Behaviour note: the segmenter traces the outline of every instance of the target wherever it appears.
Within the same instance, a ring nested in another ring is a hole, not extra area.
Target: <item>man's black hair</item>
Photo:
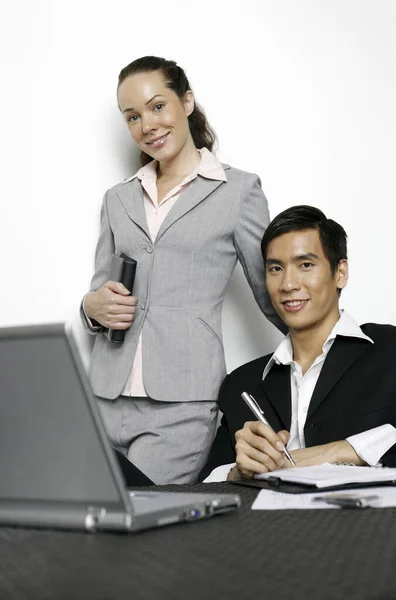
[[[264,261],[266,261],[268,247],[271,241],[284,234],[294,231],[314,229],[318,230],[324,254],[329,261],[333,277],[340,261],[347,258],[347,235],[343,227],[333,220],[327,218],[323,212],[314,207],[306,205],[299,205],[288,208],[276,216],[270,223],[264,234],[261,245],[261,249]]]

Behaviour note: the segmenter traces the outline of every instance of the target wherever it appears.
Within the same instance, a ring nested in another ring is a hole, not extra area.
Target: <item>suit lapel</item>
[[[186,190],[182,192],[181,196],[169,212],[161,225],[156,238],[156,242],[158,242],[160,238],[169,227],[203,200],[223,183],[223,181],[208,179],[198,175],[196,179],[188,186]]]
[[[350,338],[342,336],[337,336],[326,358],[312,396],[307,416],[308,420],[344,374],[357,359],[372,343],[363,339],[355,338]]]
[[[271,404],[274,410],[277,414],[285,429],[289,431],[291,423],[291,398],[290,375],[290,365],[278,365],[275,363],[270,370],[261,385],[264,393]]]
[[[219,180],[208,179],[198,175],[182,194],[179,199],[169,212],[161,225],[155,240],[157,242],[166,230],[175,222],[183,216],[203,200],[224,182]],[[151,239],[147,222],[143,197],[143,190],[139,179],[136,176],[132,181],[127,184],[122,186],[117,190],[117,194],[129,217],[139,226],[149,239]],[[230,169],[229,165],[223,164],[224,171]]]
[[[136,224],[146,234],[149,239],[151,239],[146,218],[143,195],[143,190],[139,180],[136,176],[132,181],[122,186],[117,190],[117,194],[128,215]]]

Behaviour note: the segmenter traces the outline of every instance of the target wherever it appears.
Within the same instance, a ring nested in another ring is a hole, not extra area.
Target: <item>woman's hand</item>
[[[104,327],[116,330],[126,330],[131,326],[136,309],[137,301],[137,296],[131,296],[129,291],[122,283],[111,281],[107,281],[97,292],[89,292],[84,299],[84,309],[86,314],[89,318],[94,320]]]

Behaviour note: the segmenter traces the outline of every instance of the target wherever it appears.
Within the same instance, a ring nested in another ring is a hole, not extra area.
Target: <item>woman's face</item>
[[[194,110],[194,95],[189,90],[181,100],[174,91],[167,87],[161,71],[155,71],[146,73],[141,73],[127,77],[119,87],[118,94],[118,103],[133,139],[142,151],[159,161],[167,161],[175,158],[186,145],[192,143],[191,135],[188,122],[188,115]]]

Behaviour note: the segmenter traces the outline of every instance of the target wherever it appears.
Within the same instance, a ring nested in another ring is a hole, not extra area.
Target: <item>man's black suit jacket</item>
[[[304,429],[305,442],[307,447],[343,440],[349,436],[388,423],[396,427],[396,327],[389,325],[365,324],[360,327],[374,342],[352,337],[337,336],[326,358],[312,396]],[[219,405],[223,418],[206,464],[199,477],[201,481],[217,466],[235,461],[235,432],[243,427],[245,422],[255,419],[241,397],[241,392],[246,391],[255,398],[263,410],[266,418],[276,432],[282,429],[290,431],[291,411],[290,367],[274,364],[263,382],[262,378],[264,369],[272,353],[239,367],[225,378],[220,391]],[[396,444],[381,459],[386,466],[396,467]]]

